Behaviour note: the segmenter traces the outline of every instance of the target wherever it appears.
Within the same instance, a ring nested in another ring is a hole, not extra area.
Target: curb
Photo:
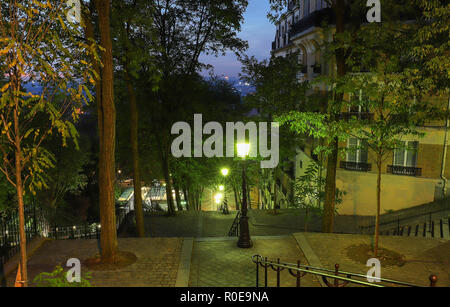
[[[26,248],[27,252],[27,260],[28,260],[47,242],[51,241],[52,240],[46,238],[40,237],[36,237],[28,243],[27,244]],[[18,268],[20,254],[18,253],[15,255],[3,265],[3,272],[0,272],[0,280],[5,277],[5,279],[13,272]]]
[[[301,249],[305,256],[310,266],[317,267],[323,267],[322,263],[309,244],[306,238],[303,233],[294,233],[293,235],[300,249]],[[327,287],[325,283],[324,283],[322,279],[316,276],[322,288],[323,287]]]
[[[175,287],[188,287],[189,285],[190,274],[190,270],[192,254],[194,239],[192,238],[185,238],[183,240],[181,253],[177,276],[176,280]]]

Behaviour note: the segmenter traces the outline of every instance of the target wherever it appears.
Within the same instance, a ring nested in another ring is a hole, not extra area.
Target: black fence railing
[[[343,169],[352,171],[365,172],[371,171],[372,167],[371,164],[367,163],[357,162],[341,161],[340,164],[340,168]]]
[[[50,225],[47,220],[43,211],[40,207],[33,204],[24,208],[26,241],[28,242],[38,236],[58,240],[91,239],[100,239],[101,225],[97,223],[67,226]],[[17,210],[12,210],[0,215],[0,264],[4,264],[19,252],[20,239],[19,232],[19,222]],[[127,208],[118,208],[116,211],[116,226],[118,230],[125,220],[128,214],[132,212]]]
[[[236,216],[230,229],[228,233],[228,236],[231,237],[235,237],[239,236],[239,229],[241,213],[242,212],[238,211]]]
[[[387,172],[391,174],[398,175],[411,176],[418,177],[422,176],[422,169],[420,168],[414,167],[398,166],[388,165],[387,170]]]
[[[20,239],[19,230],[19,218],[17,210],[12,210],[0,214],[0,263],[4,263],[14,256],[19,250]],[[34,204],[25,206],[24,211],[26,240],[29,241],[35,237],[42,234],[48,234],[50,230],[50,226],[44,216],[43,211]]]
[[[269,283],[268,281],[269,269],[276,273],[276,287],[281,287],[281,272],[287,270],[291,276],[295,278],[296,282],[296,287],[301,287],[301,279],[307,274],[311,274],[321,279],[327,287],[341,288],[351,284],[356,286],[375,287],[386,287],[390,286],[411,287],[421,287],[421,286],[405,282],[381,278],[378,279],[376,283],[367,282],[367,275],[342,271],[338,270],[340,265],[336,264],[334,270],[309,266],[301,265],[299,260],[296,264],[280,262],[280,258],[275,261],[270,261],[265,257],[258,255],[252,256],[252,260],[256,265],[256,287],[260,287],[260,267],[264,272],[264,287],[268,287]],[[436,275],[431,275],[429,278],[429,283],[430,287],[435,287],[438,279]]]

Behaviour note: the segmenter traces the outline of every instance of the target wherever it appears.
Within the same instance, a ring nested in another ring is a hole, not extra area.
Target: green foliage
[[[87,273],[82,277],[80,282],[69,282],[67,279],[67,274],[62,267],[58,265],[53,272],[43,272],[39,274],[34,278],[33,283],[38,287],[91,287],[90,279],[92,278],[90,274],[91,273]]]
[[[323,202],[325,198],[325,179],[320,174],[319,163],[311,162],[307,168],[304,175],[296,179],[294,188],[295,192],[295,196],[293,206],[297,208],[303,209],[309,212],[313,212],[319,215],[323,214]],[[342,191],[337,188],[336,191],[336,213],[338,208],[347,192]]]
[[[91,53],[95,53],[95,44],[87,43],[80,39],[82,30],[81,25],[72,23],[66,17],[69,8],[63,2],[49,1],[45,3],[41,1],[14,1],[1,4],[0,31],[3,35],[0,39],[0,71],[6,79],[0,91],[1,137],[0,148],[3,162],[0,169],[10,184],[16,186],[14,154],[20,150],[20,171],[25,188],[33,193],[48,186],[47,170],[55,165],[54,155],[42,146],[46,138],[53,134],[61,135],[62,146],[66,146],[68,138],[74,140],[76,146],[78,134],[73,123],[79,119],[80,110],[90,101],[89,85],[94,83],[92,63],[88,64],[85,60]],[[38,91],[27,92],[25,85],[40,84]]]

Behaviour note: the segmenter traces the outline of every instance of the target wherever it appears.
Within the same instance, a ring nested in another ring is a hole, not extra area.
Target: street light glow
[[[246,143],[239,143],[241,144],[237,144],[237,150],[238,156],[244,158],[249,155],[250,149],[250,144]]]
[[[216,204],[220,204],[222,200],[223,196],[223,194],[221,193],[219,193],[215,195],[215,198]]]

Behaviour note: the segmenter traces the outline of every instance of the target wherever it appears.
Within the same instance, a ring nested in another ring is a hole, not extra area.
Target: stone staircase
[[[400,210],[396,212],[385,214],[380,217],[380,235],[394,236],[415,237],[450,239],[450,199],[445,199],[417,207]],[[359,226],[362,234],[373,234],[375,226],[373,220],[371,224]]]

